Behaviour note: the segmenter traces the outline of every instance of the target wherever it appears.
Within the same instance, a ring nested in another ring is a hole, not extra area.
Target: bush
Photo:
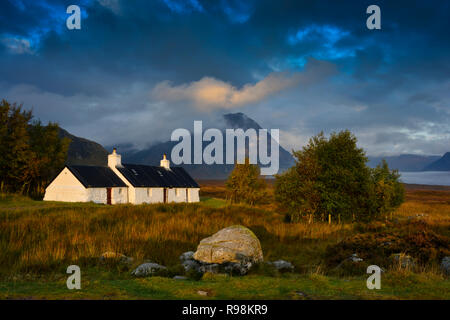
[[[335,245],[328,247],[325,254],[325,262],[327,267],[331,270],[340,264],[346,259],[355,253],[367,263],[377,265],[383,268],[393,265],[392,254],[403,253],[412,257],[420,264],[439,263],[444,256],[450,255],[450,238],[442,235],[436,234],[429,225],[422,221],[413,221],[401,224],[387,223],[383,228],[378,222],[363,229],[364,233],[358,234],[348,238]]]
[[[227,196],[231,201],[233,203],[246,203],[252,205],[262,202],[266,198],[267,194],[266,190],[267,186],[265,180],[260,177],[260,169],[257,165],[249,163],[249,159],[247,158],[244,164],[236,164],[226,183]]]

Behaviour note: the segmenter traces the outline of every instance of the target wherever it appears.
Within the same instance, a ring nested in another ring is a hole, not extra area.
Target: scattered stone
[[[258,239],[250,229],[239,225],[235,225],[223,229],[211,236],[202,240],[193,256],[195,260],[205,263],[220,264],[228,262],[243,263],[251,262],[255,263],[263,261],[263,255],[260,243]]]
[[[194,251],[193,253],[193,251],[189,251],[187,252],[186,252],[182,254],[181,254],[179,258],[181,262],[192,260],[193,260]]]
[[[187,272],[191,270],[195,270],[199,271],[200,265],[201,267],[200,263],[194,260],[186,260],[182,262],[182,266],[183,266],[186,272]]]
[[[198,270],[203,273],[209,272],[210,273],[215,273],[213,274],[219,273],[220,266],[218,265],[220,264],[201,264]]]
[[[176,276],[173,277],[174,280],[188,280],[188,277],[176,275]]]
[[[347,259],[353,262],[359,262],[363,261],[363,259],[359,257],[358,256],[355,252],[354,254],[351,255],[353,256],[351,256]]]
[[[447,256],[443,258],[441,264],[441,268],[445,274],[450,275],[450,256]]]
[[[200,290],[196,292],[198,293],[197,294],[201,295],[202,296],[208,296],[208,292]]]
[[[308,296],[307,294],[301,291],[297,290],[296,292],[295,290],[295,294],[302,297],[307,298]]]
[[[403,268],[410,268],[415,266],[415,262],[413,258],[411,256],[401,253],[397,253],[399,254],[395,254],[391,255],[392,260],[396,263],[397,263]]]
[[[224,270],[226,273],[231,274],[244,275],[248,273],[253,264],[251,262],[239,263],[229,262],[224,264]]]
[[[148,262],[143,264],[142,264],[135,269],[131,274],[135,276],[140,277],[150,276],[161,270],[166,269],[168,269],[166,267],[158,264],[156,263]]]
[[[283,260],[276,260],[278,261],[270,262],[268,263],[272,265],[279,271],[282,272],[293,272],[294,270],[294,266],[290,262]]]

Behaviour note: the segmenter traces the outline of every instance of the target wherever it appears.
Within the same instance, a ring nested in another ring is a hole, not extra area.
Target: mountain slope
[[[388,164],[391,169],[396,169],[403,172],[412,172],[423,171],[424,167],[432,163],[440,158],[439,156],[418,155],[410,154],[403,154],[398,156],[376,157],[369,156],[369,160],[368,165],[371,167],[376,167],[384,158]]]
[[[424,171],[450,171],[450,152],[447,152],[439,159],[428,165],[424,168]]]
[[[65,164],[74,165],[101,165],[99,166],[107,165],[107,158],[108,152],[99,144],[93,141],[83,138],[75,136],[71,134],[67,131],[61,128],[60,127],[59,135],[61,139],[65,137],[71,140],[68,151],[68,157]]]

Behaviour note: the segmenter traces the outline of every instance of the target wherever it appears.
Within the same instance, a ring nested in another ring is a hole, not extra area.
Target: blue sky
[[[55,121],[74,134],[95,140],[105,145],[132,143],[138,148],[160,141],[169,140],[171,131],[176,128],[192,129],[193,120],[204,120],[209,126],[220,126],[222,113],[243,112],[266,128],[279,128],[281,143],[288,149],[299,149],[314,133],[350,129],[357,135],[360,144],[371,155],[387,155],[405,153],[442,154],[450,150],[450,36],[450,1],[337,1],[151,0],[105,0],[59,1],[5,0],[0,3],[0,96],[33,109],[35,116],[45,121]],[[81,30],[69,31],[66,27],[66,8],[72,4],[80,5],[83,14]],[[375,3],[381,8],[382,30],[366,29],[366,7]]]

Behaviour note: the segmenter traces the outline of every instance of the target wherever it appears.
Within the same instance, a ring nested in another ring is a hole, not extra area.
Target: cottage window
[[[152,197],[152,188],[148,188],[147,191],[147,195],[148,197]]]
[[[123,193],[122,192],[122,188],[119,188],[119,194]]]

